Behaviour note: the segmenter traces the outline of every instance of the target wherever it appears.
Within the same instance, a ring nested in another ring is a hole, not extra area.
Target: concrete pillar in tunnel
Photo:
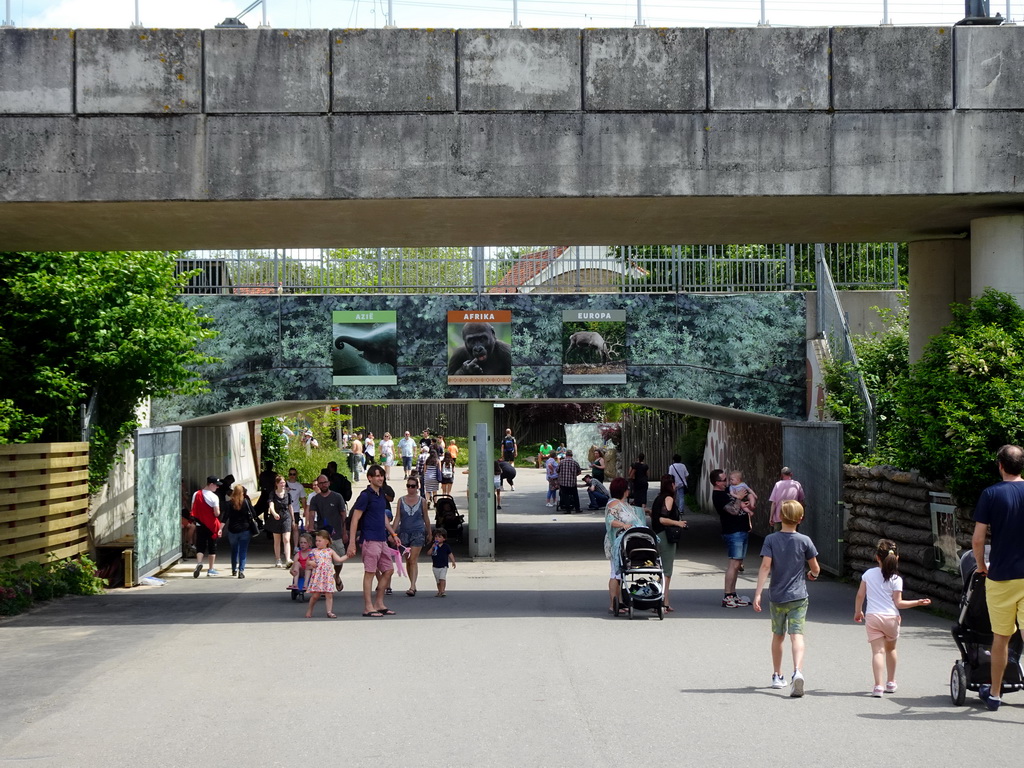
[[[909,341],[909,355],[912,363],[919,359],[927,342],[952,320],[950,305],[955,302],[964,302],[971,296],[971,241],[964,239],[913,241],[909,243],[909,310],[910,318]]]

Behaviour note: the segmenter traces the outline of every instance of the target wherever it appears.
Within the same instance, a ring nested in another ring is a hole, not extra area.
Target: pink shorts
[[[872,642],[879,639],[884,639],[894,643],[899,637],[900,631],[901,615],[867,614],[865,620],[868,641]]]
[[[391,550],[385,541],[364,541],[362,543],[362,559],[364,567],[364,572],[371,573],[388,571],[394,569],[394,562],[391,556]]]

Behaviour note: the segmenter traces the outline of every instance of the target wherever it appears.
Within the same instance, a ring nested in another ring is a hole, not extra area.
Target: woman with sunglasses
[[[418,481],[413,477],[406,481],[407,494],[399,499],[397,519],[395,523],[401,544],[409,549],[407,567],[410,585],[405,595],[412,597],[416,595],[416,585],[418,573],[418,557],[423,546],[432,539],[431,526],[424,499],[419,495]]]

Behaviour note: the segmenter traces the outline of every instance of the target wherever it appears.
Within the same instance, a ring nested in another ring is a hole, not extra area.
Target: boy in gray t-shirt
[[[787,685],[781,671],[784,639],[787,631],[790,636],[794,670],[791,680],[791,697],[802,697],[804,692],[804,679],[802,667],[805,646],[803,632],[808,604],[808,596],[804,568],[807,563],[806,579],[816,580],[821,571],[816,558],[818,553],[810,538],[796,530],[804,515],[803,505],[794,500],[788,500],[782,503],[781,512],[782,530],[766,537],[761,550],[762,562],[759,572],[753,605],[755,611],[761,612],[761,593],[770,574],[771,580],[769,595],[773,638],[771,648],[773,665],[772,688],[781,689]]]

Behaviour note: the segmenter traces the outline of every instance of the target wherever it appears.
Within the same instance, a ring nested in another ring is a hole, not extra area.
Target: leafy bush
[[[0,561],[0,615],[15,615],[29,608],[33,602],[40,602],[69,595],[85,595],[102,594],[107,581],[97,576],[95,565],[91,559],[83,555],[76,559],[52,560],[46,563],[31,561],[19,563],[13,560]]]
[[[275,469],[279,472],[283,470],[288,459],[288,440],[282,430],[283,423],[276,418],[264,418],[261,423],[261,452],[263,462],[272,462]]]
[[[1019,417],[1024,410],[1024,311],[1010,295],[990,288],[964,305],[952,305],[953,321],[927,344],[920,360],[915,363],[904,386],[897,388],[898,416],[892,435],[895,461],[902,466],[919,468],[928,478],[946,479],[949,490],[959,502],[972,505],[983,488],[999,479],[994,470],[994,454],[1003,443],[1024,443],[1024,424]]]
[[[884,327],[882,331],[852,337],[860,370],[874,405],[876,433],[876,444],[873,452],[869,450],[864,404],[858,393],[855,368],[849,363],[838,360],[827,361],[823,367],[823,380],[826,390],[826,406],[831,418],[843,424],[845,460],[850,463],[891,463],[894,459],[894,430],[900,417],[898,392],[909,375],[909,318],[905,301],[898,310],[875,307],[881,318]]]

